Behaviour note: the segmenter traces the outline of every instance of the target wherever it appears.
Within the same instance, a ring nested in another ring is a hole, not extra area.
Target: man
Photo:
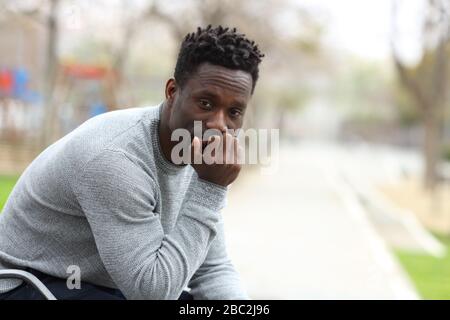
[[[234,151],[239,148],[237,139],[228,133],[232,129],[238,129],[242,126],[245,110],[258,78],[258,66],[263,56],[256,45],[234,29],[206,27],[186,36],[181,45],[173,79],[168,79],[165,90],[165,101],[157,107],[137,108],[111,112],[92,118],[42,152],[23,173],[11,194],[0,217],[0,269],[19,268],[30,271],[43,281],[56,297],[62,299],[174,299],[186,297],[196,299],[247,299],[248,297],[226,252],[222,217],[220,211],[224,206],[227,188],[238,176],[241,166],[236,160],[236,153],[228,153],[231,148],[222,148],[225,157],[232,155],[231,161],[207,163],[175,164],[172,159],[172,150],[178,142],[171,139],[173,130],[182,129],[194,134],[194,121],[200,121],[204,130],[213,129],[220,133],[212,138],[222,146],[232,144]],[[34,299],[40,296],[19,280],[0,280],[0,299]],[[190,142],[193,156],[203,158],[207,142],[195,137]],[[77,288],[75,279],[72,270],[78,271],[81,282]]]

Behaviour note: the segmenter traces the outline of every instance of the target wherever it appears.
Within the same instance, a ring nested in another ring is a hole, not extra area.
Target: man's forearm
[[[129,165],[127,172],[115,167],[126,161],[121,153],[107,152],[87,167],[74,187],[79,202],[89,222],[102,261],[110,276],[127,299],[177,299],[193,274],[202,263],[216,234],[216,225],[219,219],[217,212],[224,204],[227,188],[221,188],[193,176],[181,207],[177,222],[170,233],[165,235],[160,216],[154,211],[156,188],[143,174],[138,166]],[[103,165],[107,160],[108,166]]]
[[[245,299],[250,299],[244,287],[240,277],[227,253],[226,246],[224,224],[222,218],[217,225],[217,234],[212,243],[209,249],[205,260],[195,273],[190,282],[191,292],[195,299],[201,300],[216,299],[224,300]]]

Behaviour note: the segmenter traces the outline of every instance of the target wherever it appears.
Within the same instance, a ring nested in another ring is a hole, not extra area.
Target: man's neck
[[[167,108],[166,102],[164,102],[162,108],[163,108],[161,114],[158,131],[160,144],[163,155],[170,163],[174,163],[171,159],[171,155],[172,149],[178,142],[171,140],[171,131],[168,124],[169,120],[169,116]],[[185,165],[180,165],[181,167]]]

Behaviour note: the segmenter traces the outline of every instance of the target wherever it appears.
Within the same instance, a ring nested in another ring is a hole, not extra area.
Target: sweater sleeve
[[[189,283],[191,289],[190,293],[193,295],[195,300],[247,300],[249,297],[233,264],[227,253],[226,248],[225,236],[223,218],[221,218],[217,226],[217,235],[212,243],[205,260],[193,276]]]
[[[154,181],[148,173],[120,152],[108,150],[89,162],[72,187],[89,223],[101,258],[108,273],[127,299],[177,299],[197,268],[201,265],[216,234],[216,226],[218,219],[217,211],[223,206],[227,189],[202,180],[194,175],[187,190],[176,225],[169,234],[164,234],[159,213],[155,211],[158,195]]]

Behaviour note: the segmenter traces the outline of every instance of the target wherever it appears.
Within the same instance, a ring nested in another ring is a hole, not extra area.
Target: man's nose
[[[206,124],[206,128],[209,129],[214,129],[218,130],[223,133],[227,133],[227,127],[225,115],[223,110],[219,110],[213,114],[207,121]]]

